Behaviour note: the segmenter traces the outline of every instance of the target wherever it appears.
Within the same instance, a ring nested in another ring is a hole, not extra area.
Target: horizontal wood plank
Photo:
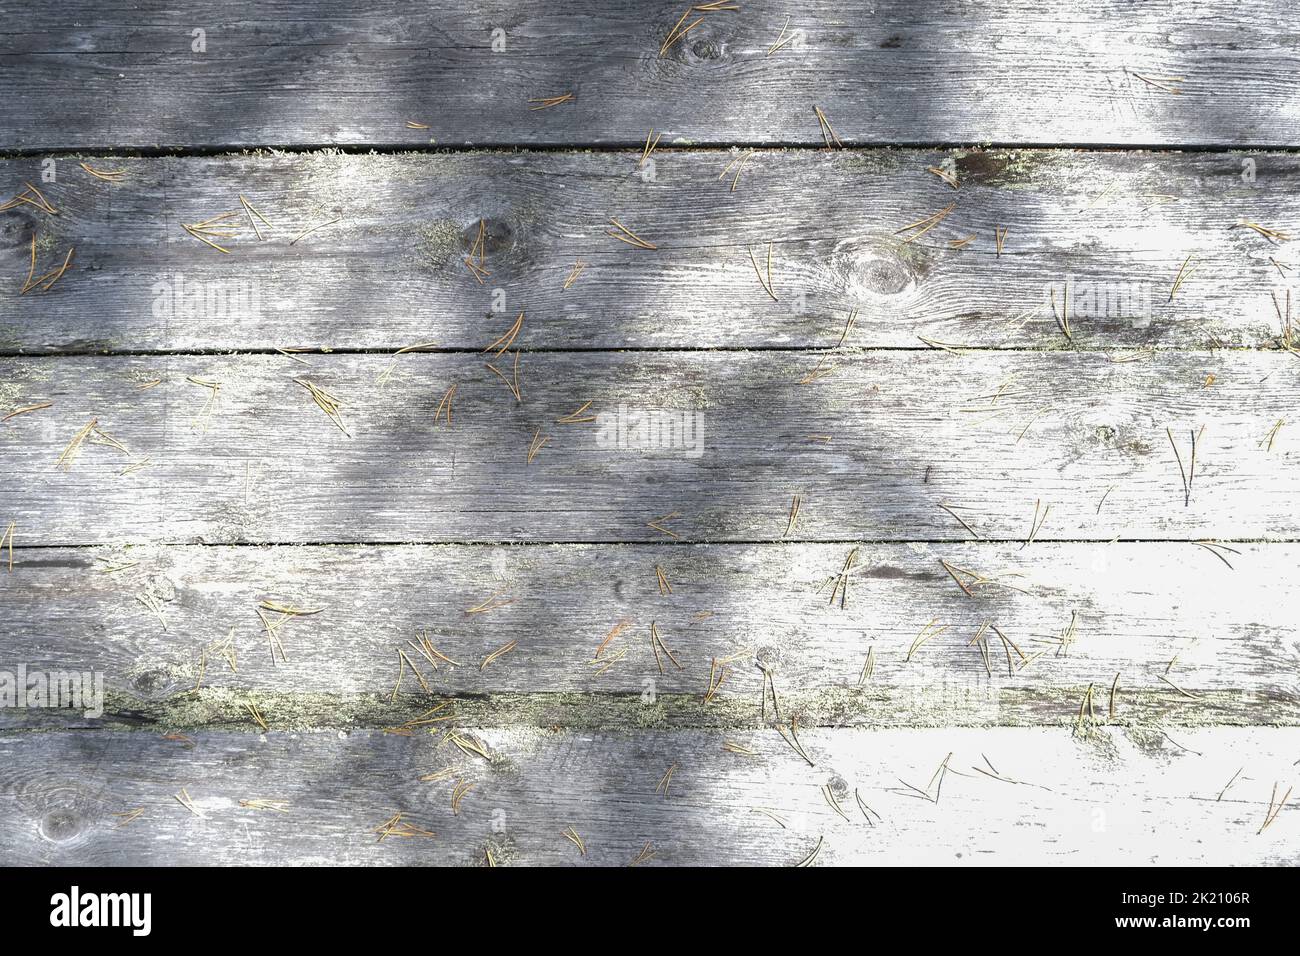
[[[713,347],[918,347],[922,338],[965,347],[1046,348],[1276,346],[1299,259],[1286,239],[1300,227],[1300,160],[1293,154],[1014,151],[700,152],[662,149],[639,171],[639,153],[477,153],[446,155],[269,154],[181,158],[88,158],[90,169],[124,172],[117,183],[96,179],[70,159],[54,160],[57,180],[39,187],[58,215],[23,203],[0,216],[0,349],[15,352],[322,349],[484,348],[524,310],[519,343],[535,349]],[[41,159],[0,161],[0,198],[41,182]],[[23,294],[36,235],[38,276],[55,269],[75,249],[69,269],[51,289]],[[612,237],[611,216],[657,247],[642,250]],[[181,228],[229,213],[206,242]],[[899,230],[952,206],[932,229]],[[477,244],[483,227],[480,276],[465,264]],[[955,176],[956,192],[930,169]],[[240,206],[241,195],[271,226]],[[1240,224],[1277,231],[1271,238]]]
[[[595,865],[796,865],[813,857],[811,864],[1010,865],[1296,865],[1296,809],[1290,805],[1260,834],[1274,784],[1293,782],[1300,730],[1261,728],[1183,732],[1177,739],[1103,731],[1079,739],[1060,729],[866,731],[843,728],[800,732],[811,767],[773,731],[733,733],[647,731],[623,735],[554,734],[533,730],[462,730],[489,758],[462,752],[443,735],[406,738],[370,733],[243,736],[210,732],[182,741],[141,734],[40,734],[0,737],[0,822],[6,834],[0,857],[4,864],[205,864],[488,865]],[[397,815],[423,835],[378,837],[377,830]],[[946,758],[948,769],[936,787],[934,777]],[[747,752],[723,750],[727,739]],[[564,835],[571,827],[584,849]]]
[[[197,356],[3,360],[0,365],[4,409],[23,412],[0,426],[7,479],[3,510],[25,544],[186,543],[759,541],[964,540],[972,535],[939,505],[949,506],[986,540],[1294,538],[1300,530],[1293,494],[1298,455],[1290,428],[1300,367],[1292,354],[1244,352],[1130,354],[842,351],[831,354],[768,352],[536,353],[493,355]],[[795,495],[801,503],[796,527],[786,532]],[[443,398],[454,385],[450,416]]]
[[[1299,597],[1293,573],[1300,545],[1239,545],[1225,563],[1193,544],[1036,544],[1028,546],[982,544],[865,546],[857,550],[844,593],[835,582],[851,550],[845,545],[540,546],[202,547],[107,549],[18,549],[12,574],[0,574],[0,669],[103,673],[108,697],[105,713],[85,720],[84,709],[0,709],[4,726],[123,726],[166,731],[211,727],[257,731],[246,704],[255,704],[271,729],[399,725],[446,698],[461,719],[475,724],[582,727],[756,727],[780,714],[805,726],[1074,725],[1089,684],[1105,722],[1133,727],[1300,723],[1300,638],[1286,611]],[[258,607],[265,602],[318,612],[288,620],[267,610],[282,654],[274,653]],[[996,579],[966,595],[939,562]],[[449,661],[420,656],[420,633]],[[703,700],[720,666],[726,669],[711,701]],[[779,696],[774,710],[762,668]],[[651,624],[668,651],[651,646]]]
[[[783,5],[741,4],[741,10],[705,13],[682,39],[661,51],[689,4],[583,1],[558,7],[542,0],[441,1],[416,8],[390,0],[361,8],[300,0],[132,4],[74,0],[8,17],[0,37],[0,71],[9,100],[0,149],[117,146],[207,147],[276,144],[640,144],[653,126],[668,143],[822,143],[814,106],[822,108],[846,143],[981,142],[1138,145],[1297,144],[1300,115],[1291,88],[1300,42],[1291,9],[1281,0],[1247,0],[1229,5],[1182,0],[1153,7],[1106,0],[1083,7],[1064,1],[950,5],[854,0]],[[546,109],[545,97],[572,98]]]

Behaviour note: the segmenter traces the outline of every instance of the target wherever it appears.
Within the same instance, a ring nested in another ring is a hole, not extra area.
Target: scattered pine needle
[[[532,105],[528,108],[533,111],[548,109],[574,100],[574,95],[571,91],[555,96],[531,98],[527,101]]]
[[[78,164],[83,170],[94,177],[107,182],[114,183],[118,182],[125,176],[127,171],[124,169],[108,171],[96,169],[84,161]]]
[[[21,415],[30,413],[52,407],[53,402],[45,402],[20,408],[17,409],[0,419],[0,423],[4,423]]]
[[[638,248],[649,250],[656,250],[658,246],[642,238],[628,228],[624,226],[615,218],[611,217],[610,222],[618,231],[617,233],[607,229],[605,234]]]
[[[339,411],[343,404],[335,396],[306,379],[296,379],[292,380],[306,389],[314,401],[334,424],[348,437],[352,438],[342,419]]]
[[[814,105],[814,110],[818,120],[821,133],[827,149],[831,149],[837,146],[843,149],[844,145],[839,138],[823,110],[819,106]]]
[[[493,662],[516,649],[518,643],[517,640],[513,640],[488,654],[483,660],[480,666],[480,671],[482,671]]]

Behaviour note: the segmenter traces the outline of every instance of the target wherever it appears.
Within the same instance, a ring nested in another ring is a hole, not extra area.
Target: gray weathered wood
[[[938,504],[953,505],[987,539],[1293,538],[1300,530],[1293,494],[1298,454],[1289,430],[1300,367],[1290,354],[1245,352],[1127,354],[922,351],[825,354],[773,352],[527,353],[520,359],[521,404],[480,355],[152,357],[9,359],[0,363],[5,408],[54,403],[6,422],[0,435],[7,474],[3,519],[16,521],[24,543],[45,545],[162,542],[238,543],[778,540],[785,532],[793,495],[802,496],[797,538],[808,540],[963,540],[968,534]],[[555,423],[590,400],[586,414],[619,417],[619,408],[683,414],[700,427],[700,444],[679,441],[665,452],[601,446],[607,422]],[[344,434],[294,379],[312,382],[340,399]],[[89,437],[71,467],[59,468],[60,454],[93,419],[103,434]],[[454,383],[453,424],[434,423],[440,399]],[[507,379],[513,375],[513,354],[496,359]],[[1036,503],[1051,509],[1034,533]],[[548,440],[528,463],[533,438]],[[832,373],[801,385],[819,367]],[[663,532],[650,523],[672,513]],[[1200,435],[1193,469],[1191,435]]]
[[[144,4],[74,0],[28,10],[7,2],[0,40],[0,83],[8,96],[0,149],[297,144],[641,143],[652,126],[669,142],[821,143],[814,105],[823,108],[845,143],[994,142],[1097,144],[1297,144],[1300,120],[1291,84],[1300,43],[1292,11],[1283,0],[1138,4],[1106,0],[1083,7],[1063,0],[950,5],[903,0],[741,4],[741,11],[710,14],[661,57],[660,47],[689,4],[585,1],[558,6],[539,0],[434,3],[416,7],[388,0],[364,7],[299,0]],[[572,93],[575,100],[549,109],[530,109],[530,99]],[[194,52],[193,30],[205,29],[206,51]],[[791,43],[769,57],[787,22]],[[492,51],[495,29],[504,31],[505,50]],[[406,129],[411,119],[430,128]]]
[[[1300,550],[1296,545],[1239,545],[1230,568],[1195,544],[1033,544],[869,545],[859,549],[843,606],[827,597],[850,549],[844,545],[547,546],[199,547],[108,549],[18,549],[13,574],[0,574],[0,663],[46,671],[100,671],[110,696],[102,722],[68,710],[0,710],[5,726],[126,725],[162,731],[211,726],[256,730],[245,704],[254,701],[272,729],[332,726],[394,726],[432,706],[408,669],[397,703],[390,703],[403,647],[437,698],[451,697],[460,716],[476,725],[741,727],[762,725],[763,665],[771,670],[784,717],[797,716],[801,726],[1073,725],[1088,684],[1106,719],[1137,727],[1300,723],[1300,638],[1288,614],[1300,596],[1293,572]],[[266,601],[320,611],[277,628],[285,659],[275,661],[256,607]],[[966,596],[942,568],[940,559],[1000,580]],[[1026,665],[989,630],[989,666],[971,641],[985,622],[999,628],[1032,663]],[[421,632],[457,665],[433,669],[408,643]],[[650,622],[681,665],[658,668],[650,642]],[[712,701],[702,703],[717,659],[728,672]],[[930,622],[947,629],[912,651],[912,644]],[[237,670],[212,646],[229,637]],[[485,656],[514,642],[515,649],[481,669]],[[626,622],[597,659],[597,649],[618,623]],[[661,593],[655,568],[661,568],[672,593]],[[494,598],[499,608],[466,613]],[[1112,679],[1118,683],[1112,717],[1109,695]]]
[[[526,309],[520,342],[532,348],[794,347],[834,345],[916,347],[919,336],[949,344],[1019,348],[1272,346],[1279,334],[1295,251],[1238,224],[1244,219],[1292,236],[1300,224],[1300,161],[1290,153],[1252,155],[1256,178],[1244,182],[1241,154],[875,151],[871,152],[761,151],[745,162],[737,190],[717,177],[739,153],[660,150],[650,183],[637,172],[638,153],[476,153],[449,155],[253,155],[145,159],[89,158],[92,169],[126,171],[118,184],[94,179],[69,158],[56,161],[57,182],[42,187],[59,216],[23,204],[0,216],[0,347],[9,351],[209,350],[293,348],[392,349],[432,342],[445,349],[481,349]],[[50,292],[22,295],[34,232],[43,274],[75,247],[72,267]],[[181,226],[233,211],[227,256],[184,233]],[[41,159],[0,162],[0,198],[40,181]],[[464,264],[482,220],[489,276],[480,284]],[[956,208],[938,226],[910,243],[898,229],[953,204]],[[605,234],[613,216],[659,247],[635,249]],[[258,240],[239,195],[275,224]],[[750,251],[765,272],[771,241],[774,302],[761,286]],[[957,192],[926,169],[947,164],[962,183]],[[1175,280],[1187,258],[1191,272],[1170,300]],[[1068,310],[1072,339],[1066,340],[1056,316]],[[586,267],[568,289],[563,286],[578,260]],[[292,244],[302,230],[339,219]],[[999,257],[996,229],[1007,230]]]
[[[41,734],[0,737],[0,826],[5,834],[0,861],[6,864],[485,864],[490,851],[494,864],[626,865],[651,844],[651,865],[798,864],[822,841],[816,864],[1296,865],[1297,810],[1289,805],[1261,835],[1273,785],[1294,780],[1300,730],[1260,728],[1181,732],[1176,738],[1098,729],[1079,739],[1064,730],[1027,729],[870,731],[845,728],[799,732],[811,768],[773,730],[724,734],[697,731],[586,735],[524,729],[459,731],[484,746],[491,760],[464,754],[443,737],[398,737],[375,733],[244,736],[211,732],[180,741],[143,734]],[[375,829],[397,814],[435,836],[377,838]],[[907,788],[924,789],[947,754],[951,756],[935,801]],[[286,800],[284,812],[240,806],[248,800]],[[451,794],[461,780],[472,785],[453,814]],[[571,826],[585,843],[585,857],[562,833]],[[854,793],[881,818],[869,826]],[[755,752],[750,756],[721,749],[725,739]],[[655,786],[674,765],[666,798]],[[174,798],[184,788],[199,817]],[[834,794],[845,816],[837,815],[821,788]],[[443,779],[421,782],[419,777],[447,769]]]

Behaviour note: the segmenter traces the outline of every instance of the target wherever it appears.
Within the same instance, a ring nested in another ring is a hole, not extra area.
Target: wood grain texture
[[[479,354],[376,356],[184,356],[4,360],[0,372],[6,407],[54,403],[6,422],[0,435],[8,474],[4,510],[26,544],[432,542],[775,541],[785,534],[793,495],[802,498],[796,538],[807,540],[962,540],[970,536],[939,504],[954,506],[981,536],[1007,540],[1293,538],[1300,529],[1293,499],[1297,454],[1288,427],[1300,364],[1284,353],[950,353],[927,351],[824,354],[769,352],[525,353],[520,360],[520,402]],[[684,425],[667,447],[649,448],[629,417],[640,410]],[[295,379],[312,382],[342,402],[339,428]],[[93,419],[97,426],[69,466],[58,459]],[[441,397],[454,384],[453,425],[434,421]],[[588,401],[595,422],[556,424]],[[496,361],[512,379],[514,353]]]
[[[220,727],[256,732],[245,703],[255,703],[272,729],[398,725],[448,697],[461,719],[478,726],[655,727],[756,727],[775,717],[760,668],[770,669],[783,716],[805,726],[1074,725],[1088,685],[1107,720],[1133,727],[1300,723],[1300,639],[1285,610],[1297,601],[1296,545],[1240,545],[1230,567],[1190,544],[1035,544],[1028,546],[979,544],[862,546],[842,605],[826,600],[850,549],[843,545],[232,547],[18,550],[13,574],[0,574],[0,667],[103,672],[110,698],[102,720],[68,710],[0,710],[4,726],[113,725],[168,730]],[[274,659],[257,608],[264,601],[320,611],[276,628],[286,659]],[[942,568],[941,560],[998,578],[967,597]],[[421,632],[453,662],[434,670],[409,643]],[[400,646],[428,681],[427,695],[409,669],[395,698]],[[989,630],[989,665],[971,640],[990,623],[1013,642],[1014,652]],[[650,623],[680,664],[657,666]],[[713,700],[702,702],[718,660],[727,672]],[[942,631],[912,649],[927,623]],[[486,656],[513,643],[514,649],[483,668]],[[228,636],[236,670],[216,646]],[[655,569],[662,569],[671,593],[661,591]],[[1113,715],[1108,692],[1117,683]]]
[[[491,760],[463,754],[443,738],[356,734],[197,735],[186,742],[142,734],[46,734],[0,737],[0,824],[7,835],[0,852],[4,864],[408,864],[485,865],[489,851],[496,865],[627,865],[650,843],[651,865],[798,864],[822,841],[815,865],[860,864],[1295,865],[1297,810],[1289,805],[1261,835],[1272,785],[1294,779],[1300,730],[1262,728],[1183,732],[1176,739],[1103,730],[1075,739],[1066,730],[864,730],[801,731],[810,767],[773,731],[722,734],[698,731],[587,735],[525,730],[460,730],[484,746]],[[378,839],[374,829],[397,814],[437,836]],[[286,800],[284,812],[240,806],[247,800]],[[473,785],[452,813],[452,792],[460,780]],[[562,833],[570,826],[584,840],[585,856]],[[931,779],[947,754],[949,771],[937,789]],[[722,750],[724,739],[753,751],[751,756]],[[174,797],[183,787],[198,813],[191,813]],[[655,786],[675,764],[666,798]],[[869,825],[854,793],[880,817]],[[823,786],[836,796],[842,818],[822,793]],[[116,814],[145,811],[127,824]],[[432,782],[418,778],[441,771],[448,775]],[[931,801],[916,793],[931,781]]]
[[[447,0],[417,8],[390,0],[359,8],[320,2],[93,3],[77,0],[31,11],[5,3],[0,68],[9,103],[0,148],[66,149],[105,145],[191,147],[279,144],[640,144],[652,126],[669,142],[822,143],[813,105],[823,108],[847,143],[976,142],[1142,145],[1219,144],[1296,144],[1300,123],[1289,79],[1297,71],[1297,27],[1283,0],[1145,5],[1106,0],[1083,7],[1063,1],[986,4],[827,2],[742,4],[742,11],[710,14],[661,57],[659,50],[688,4],[583,1],[558,8],[541,0],[477,3]],[[566,93],[575,98],[548,110],[528,101]],[[194,52],[193,30],[206,29],[206,51]],[[769,57],[786,24],[792,42]],[[504,50],[492,52],[495,29],[503,30]],[[406,129],[408,119],[429,128]]]
[[[651,182],[638,169],[639,153],[478,152],[441,155],[270,154],[146,159],[90,157],[92,169],[125,171],[116,184],[95,179],[70,159],[56,160],[57,182],[42,186],[59,216],[22,204],[0,216],[0,346],[9,352],[311,348],[392,350],[431,342],[444,349],[482,349],[526,309],[520,342],[531,348],[806,347],[917,347],[921,338],[958,345],[1027,348],[1274,346],[1297,259],[1292,247],[1239,225],[1244,219],[1291,236],[1300,225],[1300,160],[1293,154],[1012,151],[762,151],[745,160],[736,189],[718,175],[743,152],[659,150]],[[21,295],[35,234],[42,274],[75,248],[72,268],[50,292]],[[40,158],[0,162],[0,197],[41,180]],[[180,228],[233,210],[223,254]],[[609,237],[612,216],[658,246],[643,251]],[[953,210],[938,226],[915,239],[899,229],[951,205]],[[464,263],[484,227],[486,277],[478,281]],[[771,242],[773,300],[764,290],[755,267],[765,270]],[[947,167],[962,185],[955,191],[927,169]],[[240,195],[275,225],[255,228]],[[1255,165],[1253,182],[1242,180],[1246,158]],[[1187,260],[1191,274],[1171,293]],[[583,272],[564,288],[578,261]],[[996,230],[1007,230],[998,256]]]

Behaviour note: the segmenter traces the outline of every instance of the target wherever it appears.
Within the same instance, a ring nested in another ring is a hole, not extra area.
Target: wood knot
[[[845,240],[838,244],[833,253],[833,262],[841,273],[845,294],[851,300],[858,301],[897,296],[913,290],[919,277],[929,270],[924,250],[910,248],[892,240],[874,238],[863,240]]]
[[[701,37],[688,44],[688,52],[687,60],[695,62],[707,62],[720,60],[725,58],[727,54],[726,43],[718,39],[707,37]]]
[[[41,819],[38,826],[40,834],[43,838],[52,842],[65,842],[76,837],[85,829],[86,817],[75,808],[61,807],[49,811]]]
[[[509,248],[513,244],[514,230],[507,221],[493,217],[482,217],[469,224],[462,232],[462,246],[467,257],[472,255],[477,258],[480,252],[487,258],[492,254]],[[491,269],[490,262],[487,267]]]

